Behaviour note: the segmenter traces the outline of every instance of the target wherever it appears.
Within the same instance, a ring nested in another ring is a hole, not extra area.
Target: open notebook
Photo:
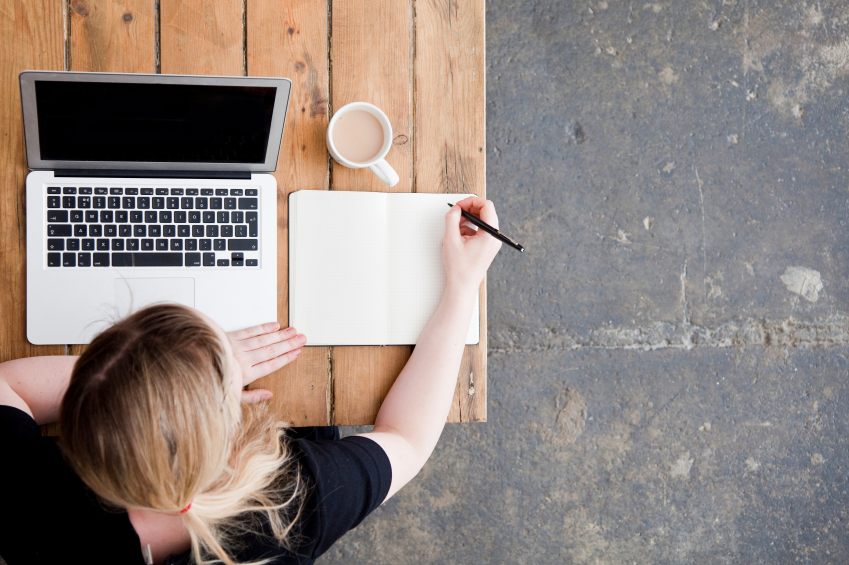
[[[304,190],[292,193],[289,200],[289,324],[308,337],[308,345],[375,345],[414,344],[439,303],[445,284],[441,245],[447,203],[454,203],[468,196],[453,194],[399,194]],[[476,299],[466,344],[479,343],[479,307]]]

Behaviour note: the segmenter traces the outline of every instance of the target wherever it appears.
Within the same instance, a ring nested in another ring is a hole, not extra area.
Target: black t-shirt
[[[104,510],[97,498],[67,466],[53,438],[42,438],[36,422],[22,410],[0,405],[0,528],[0,554],[8,565],[77,562],[90,564],[144,564],[139,540],[126,512],[111,512]],[[294,554],[276,546],[266,520],[261,521],[262,531],[243,539],[243,549],[234,556],[241,562],[272,557],[274,565],[311,564],[346,532],[355,527],[386,498],[391,482],[391,467],[387,455],[379,445],[367,438],[354,436],[335,441],[311,441],[304,439],[292,442],[308,489],[302,514],[296,526],[300,542]],[[192,563],[189,551],[183,555],[170,557],[165,563],[180,565]]]

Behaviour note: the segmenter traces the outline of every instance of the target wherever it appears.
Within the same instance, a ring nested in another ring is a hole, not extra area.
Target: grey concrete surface
[[[517,2],[487,1],[487,192],[497,205],[504,230],[527,247],[525,256],[503,248],[489,275],[489,422],[448,426],[435,453],[419,477],[322,557],[320,563],[426,564],[433,563],[716,564],[849,562],[847,519],[847,378],[849,374],[847,121],[849,117],[849,6],[844,2],[774,0]]]

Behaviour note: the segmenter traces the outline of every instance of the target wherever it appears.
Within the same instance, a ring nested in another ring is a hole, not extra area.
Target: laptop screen
[[[277,88],[266,86],[239,86],[180,84],[148,84],[105,82],[68,82],[35,80],[35,88],[41,160],[46,161],[70,161],[253,164],[265,162]]]

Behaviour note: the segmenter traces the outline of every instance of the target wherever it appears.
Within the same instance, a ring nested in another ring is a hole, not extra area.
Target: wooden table
[[[301,189],[415,192],[475,193],[485,197],[485,45],[483,0],[342,0],[10,0],[0,11],[2,128],[0,214],[0,362],[27,356],[78,353],[82,346],[33,346],[25,339],[25,158],[18,73],[27,69],[182,74],[281,76],[293,80],[293,90],[275,178],[278,185],[278,320],[285,326],[288,320],[287,239],[287,195]],[[296,425],[352,425],[373,423],[380,404],[412,352],[409,346],[379,347],[308,347],[296,362],[254,384],[274,391],[273,409]],[[399,174],[401,181],[390,190],[368,171],[348,169],[330,160],[323,137],[333,109],[354,101],[366,101],[381,107],[394,126],[394,144],[386,158]],[[480,291],[481,344],[466,347],[449,421],[486,421],[486,284]]]

